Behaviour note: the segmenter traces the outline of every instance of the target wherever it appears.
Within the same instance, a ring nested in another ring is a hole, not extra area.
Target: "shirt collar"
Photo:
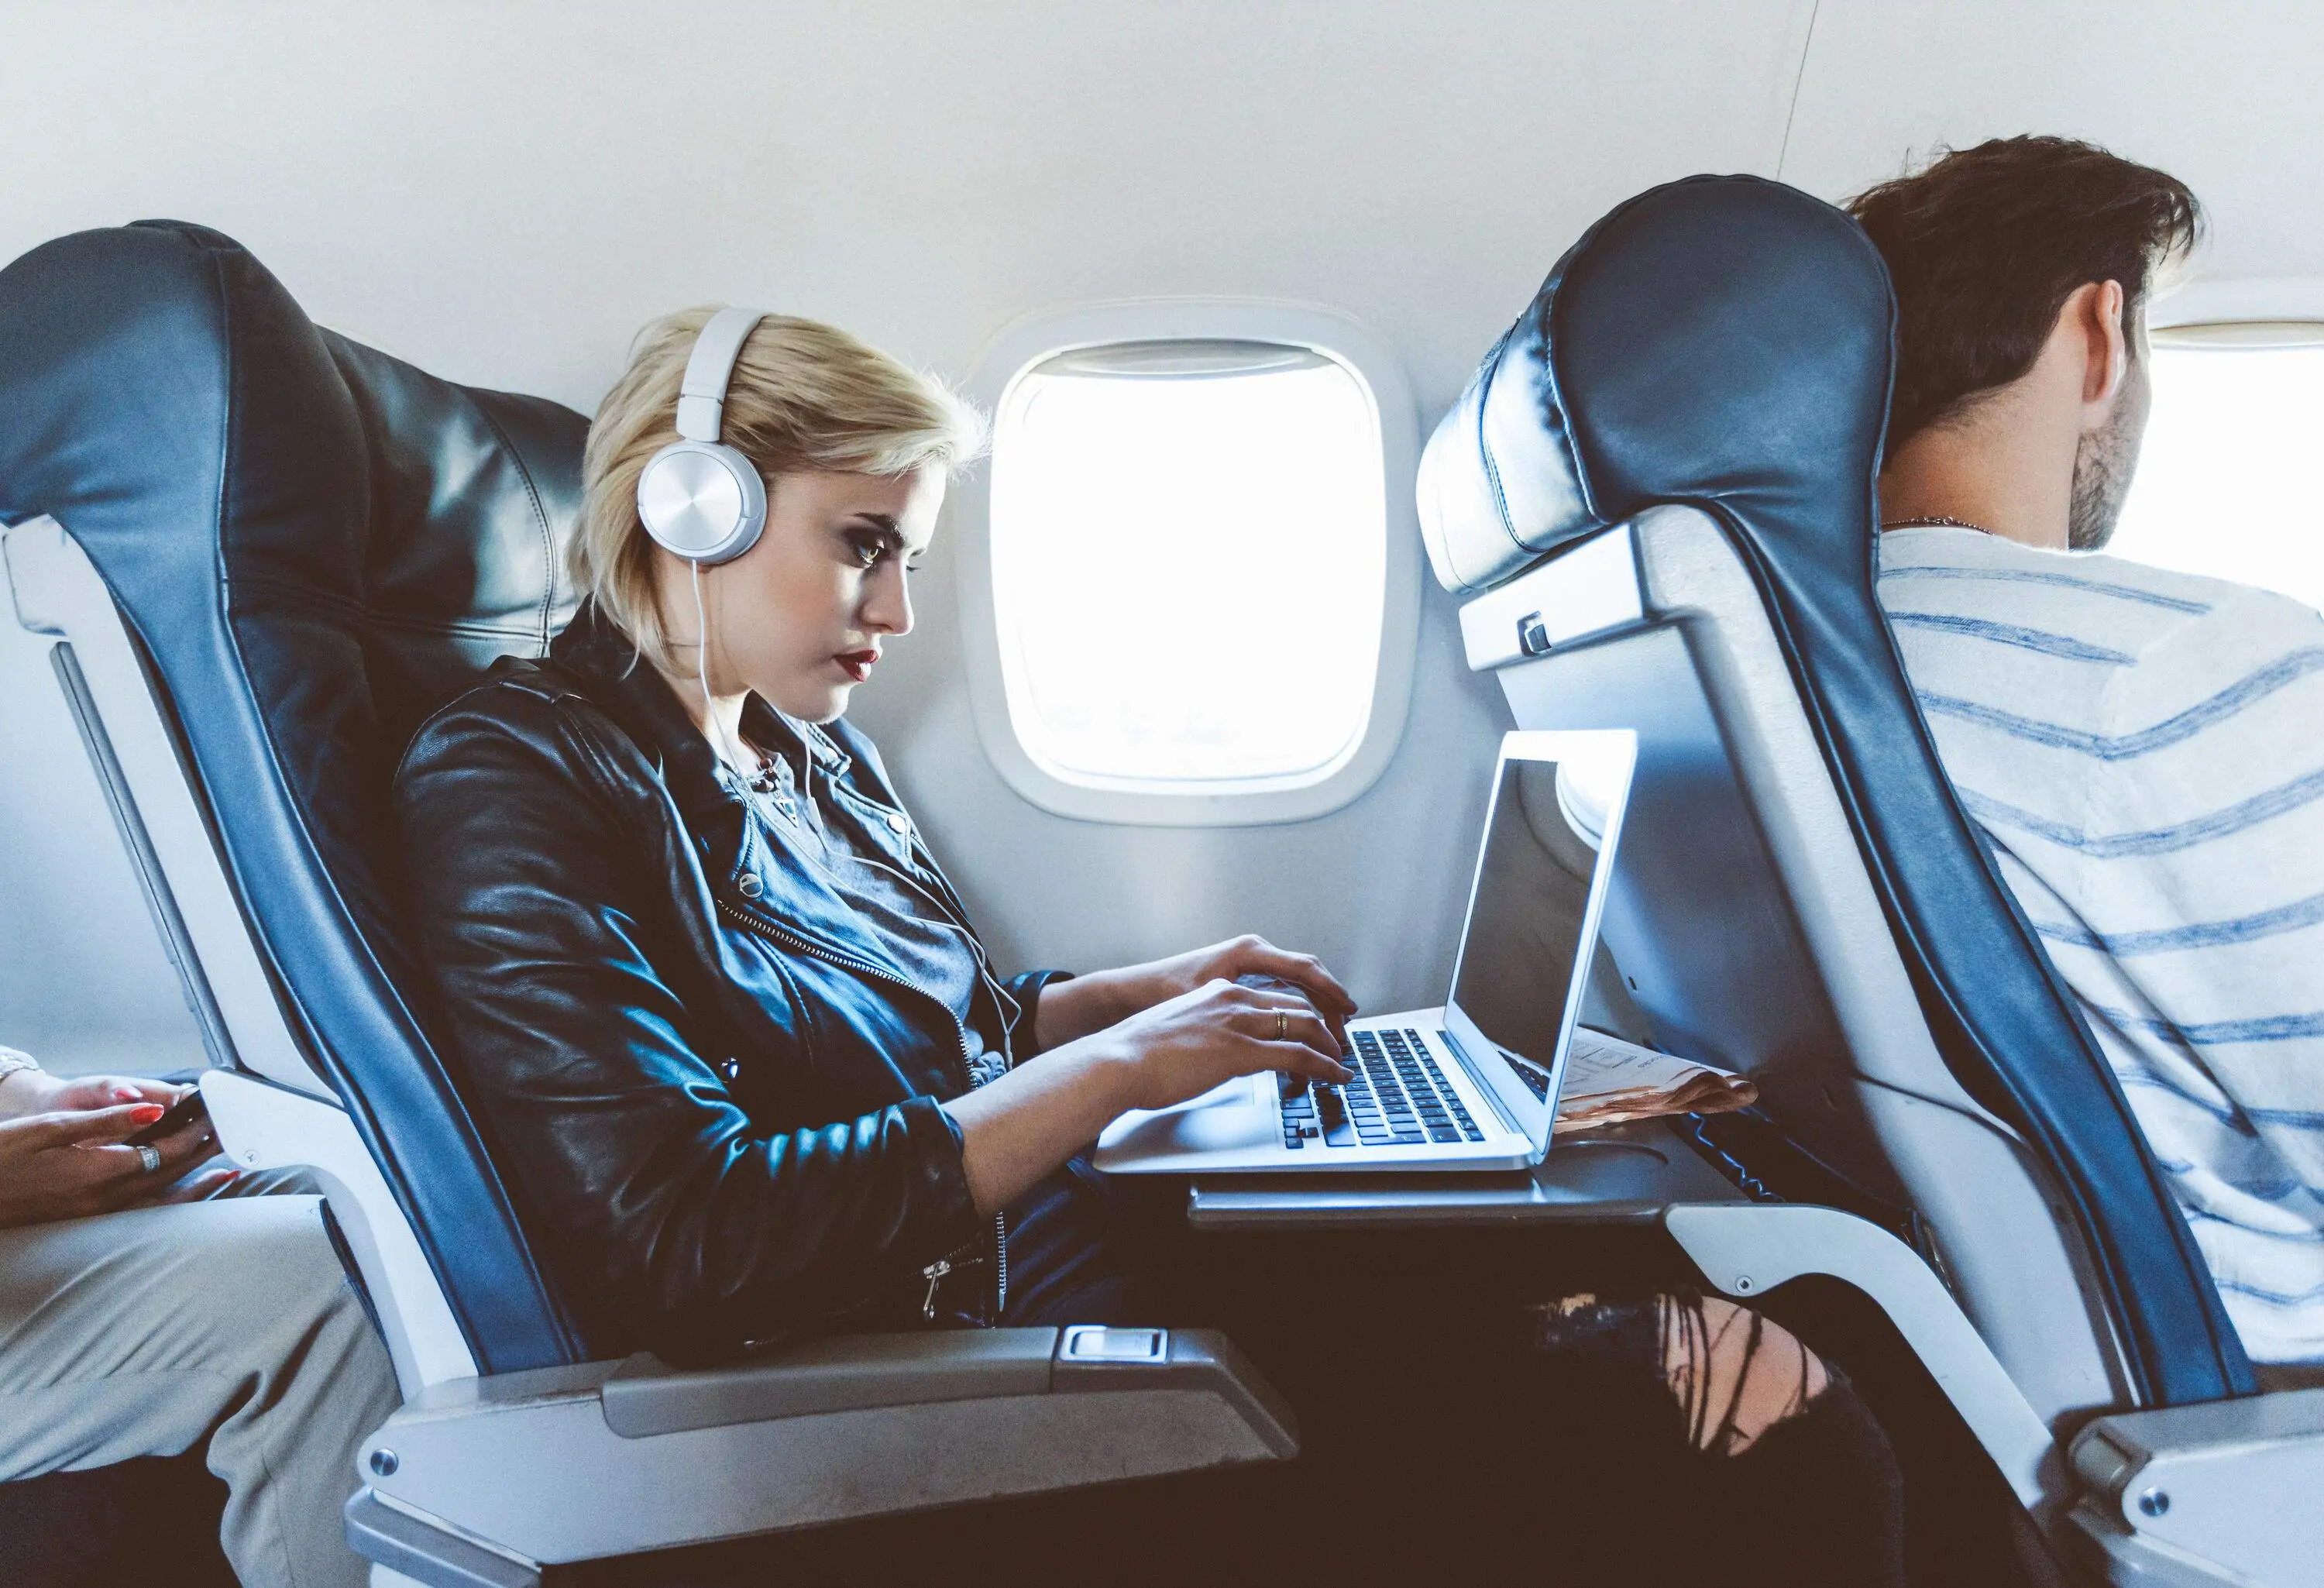
[[[592,693],[654,759],[680,810],[689,817],[729,814],[741,797],[723,786],[715,752],[662,674],[644,660],[632,641],[586,601],[551,647],[552,660],[588,678],[597,687]],[[796,759],[802,745],[822,776],[836,780],[847,776],[853,760],[822,726],[786,717],[754,695],[746,698],[742,715],[742,734],[753,743]]]

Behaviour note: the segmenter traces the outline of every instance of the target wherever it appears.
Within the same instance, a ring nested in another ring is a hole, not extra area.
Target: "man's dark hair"
[[[2087,283],[2113,280],[2124,289],[2126,331],[2142,308],[2160,269],[2192,250],[2204,226],[2201,207],[2183,182],[2085,143],[2051,136],[2018,136],[1942,154],[1924,169],[1866,190],[1847,203],[1887,262],[1898,303],[1899,355],[1888,435],[1889,449],[1963,408],[1977,394],[2018,379],[2032,366],[2069,296]]]

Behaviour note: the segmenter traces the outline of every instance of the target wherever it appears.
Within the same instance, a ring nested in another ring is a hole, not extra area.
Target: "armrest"
[[[1059,1330],[1038,1328],[842,1337],[815,1342],[765,1358],[706,1371],[676,1371],[649,1354],[633,1357],[621,1365],[602,1388],[600,1398],[606,1426],[624,1439],[836,1411],[1049,1392]]]
[[[600,1399],[606,1426],[625,1439],[850,1410],[1056,1393],[1111,1393],[1159,1389],[1216,1396],[1232,1404],[1275,1457],[1296,1454],[1296,1419],[1288,1408],[1224,1336],[1213,1332],[1074,1326],[851,1336],[818,1341],[742,1364],[693,1371],[675,1370],[645,1353],[624,1362],[601,1387]]]
[[[649,1357],[437,1384],[407,1404],[366,1442],[358,1463],[366,1485],[348,1506],[350,1545],[418,1583],[474,1583],[476,1548],[537,1575],[540,1565],[612,1556],[865,1516],[1292,1456],[1298,1441],[1291,1411],[1224,1337],[1213,1332],[1076,1327],[838,1337],[715,1370],[679,1371]]]
[[[2276,1588],[2324,1583],[2324,1558],[2317,1551],[2316,1496],[2324,1491],[2324,1390],[2309,1390],[2115,1415],[2097,1419],[2083,1429],[2071,1446],[2072,1467],[2089,1488],[2074,1519],[2116,1562],[2137,1562],[2144,1578],[2117,1568],[2116,1580],[2230,1583],[2265,1583]]]

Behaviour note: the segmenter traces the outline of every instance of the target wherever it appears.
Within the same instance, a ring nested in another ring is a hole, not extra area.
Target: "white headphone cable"
[[[714,752],[740,775],[742,757],[739,747],[729,741],[723,720],[718,714],[708,688],[706,668],[709,636],[699,561],[688,559],[693,596],[697,619],[697,677],[711,732]]]

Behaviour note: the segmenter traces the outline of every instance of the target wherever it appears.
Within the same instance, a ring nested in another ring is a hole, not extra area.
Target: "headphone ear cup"
[[[738,450],[717,442],[681,439],[654,454],[638,477],[637,500],[641,523],[654,542],[677,556],[708,567],[737,559],[753,545],[763,529],[767,510],[764,484],[755,466]]]

